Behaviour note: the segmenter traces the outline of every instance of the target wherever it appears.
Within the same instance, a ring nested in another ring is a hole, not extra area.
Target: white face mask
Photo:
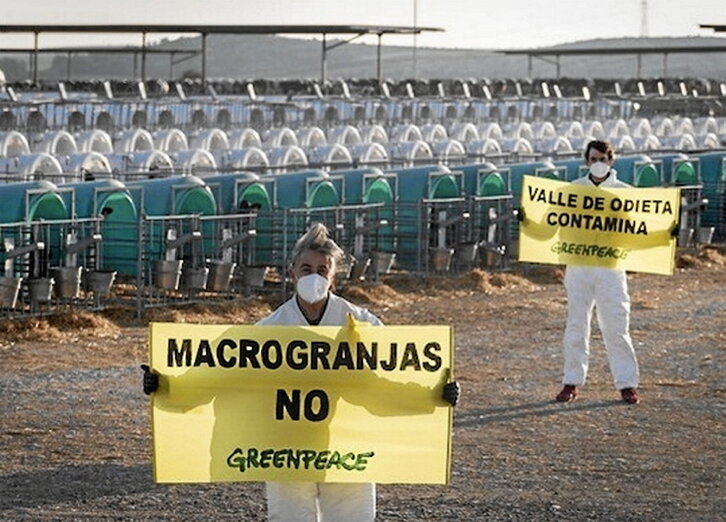
[[[596,178],[603,178],[607,175],[610,170],[610,166],[606,163],[601,161],[598,161],[589,166],[589,170],[592,175]]]
[[[298,296],[307,303],[316,303],[322,300],[327,296],[329,285],[329,280],[321,275],[313,273],[302,277],[297,280],[296,289]]]

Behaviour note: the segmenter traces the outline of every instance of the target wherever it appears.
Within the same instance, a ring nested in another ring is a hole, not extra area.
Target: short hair
[[[319,252],[330,258],[336,265],[343,259],[344,252],[331,237],[330,239],[328,229],[321,223],[317,222],[312,224],[306,233],[298,239],[293,248],[292,253],[291,266],[295,266],[304,252],[310,250]]]
[[[614,148],[610,142],[597,140],[593,140],[588,143],[584,153],[584,157],[586,161],[589,160],[589,153],[591,148],[594,148],[602,153],[607,154],[608,159],[611,160],[614,158],[615,153]]]

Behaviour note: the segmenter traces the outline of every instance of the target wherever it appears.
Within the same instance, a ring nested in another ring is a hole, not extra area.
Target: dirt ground
[[[560,387],[561,349],[565,310],[561,270],[553,268],[520,267],[509,273],[491,274],[478,270],[456,277],[419,280],[401,275],[388,278],[383,285],[346,288],[345,295],[376,313],[387,324],[452,324],[456,334],[456,377],[463,385],[463,397],[455,412],[452,482],[449,486],[381,485],[378,490],[379,521],[474,521],[481,520],[714,521],[726,519],[726,381],[726,258],[715,248],[679,257],[679,268],[673,277],[631,274],[632,334],[641,365],[641,405],[627,406],[613,388],[599,331],[595,327],[590,378],[576,402],[565,405],[552,401]],[[0,520],[265,520],[264,493],[262,484],[157,485],[152,482],[148,399],[141,391],[140,363],[147,361],[146,322],[135,320],[131,310],[119,308],[97,314],[71,313],[51,318],[0,322]],[[146,320],[249,323],[268,313],[275,304],[271,299],[256,298],[234,304],[153,311]]]

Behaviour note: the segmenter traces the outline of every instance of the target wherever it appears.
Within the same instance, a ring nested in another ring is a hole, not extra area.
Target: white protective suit
[[[597,318],[607,351],[611,371],[616,389],[637,388],[639,376],[638,364],[629,331],[630,300],[627,287],[627,277],[624,270],[601,267],[567,266],[564,281],[567,294],[567,319],[564,337],[564,367],[563,384],[582,386],[586,381],[590,348],[589,344],[593,306],[597,307]],[[631,188],[631,186],[617,179],[615,170],[611,169],[609,176],[599,185],[595,185],[587,175],[571,182],[580,185],[605,188]]]
[[[369,483],[321,483],[299,482],[268,482],[266,486],[268,515],[269,521],[302,522],[371,522],[375,520],[376,501],[375,484]],[[351,313],[356,320],[366,322],[377,326],[383,323],[366,309],[357,306],[329,291],[328,303],[319,323],[320,326],[344,326],[347,322],[347,314]],[[259,321],[257,325],[308,325],[307,320],[298,306],[295,295],[269,316]]]

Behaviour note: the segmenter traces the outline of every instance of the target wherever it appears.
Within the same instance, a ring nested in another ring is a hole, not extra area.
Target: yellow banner
[[[538,177],[524,176],[520,207],[524,208],[525,220],[520,223],[519,246],[519,260],[524,262],[605,267],[641,272],[671,275],[674,269],[676,241],[670,233],[677,222],[680,210],[680,197],[678,188],[594,188]]]
[[[374,326],[354,322],[345,327],[245,326],[152,323],[149,328],[151,367],[160,374],[160,387],[152,396],[152,422],[155,481],[162,482],[308,481],[320,482],[443,483],[449,482],[452,408],[441,399],[443,387],[452,372],[452,328],[445,326]]]

